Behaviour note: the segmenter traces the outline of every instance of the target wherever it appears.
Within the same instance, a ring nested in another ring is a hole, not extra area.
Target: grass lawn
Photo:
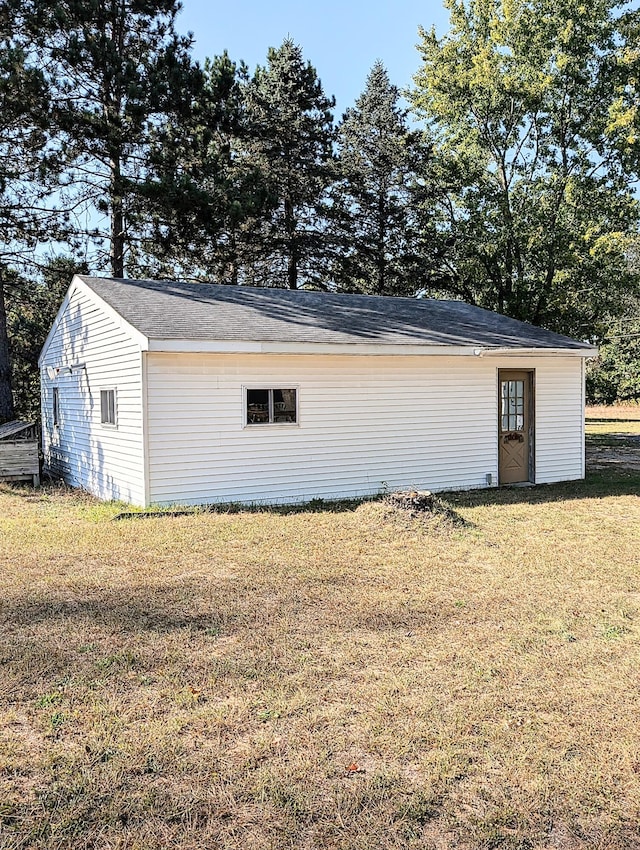
[[[620,850],[640,845],[640,473],[617,470],[591,474],[585,483],[451,495],[445,501],[466,523],[411,516],[378,502],[305,512],[254,512],[111,520],[121,507],[62,490],[0,489],[0,848],[21,848],[257,848],[423,849]]]
[[[640,448],[640,405],[628,406],[619,405],[608,407],[588,407],[586,411],[586,423],[587,445],[595,447],[601,446],[626,447]]]

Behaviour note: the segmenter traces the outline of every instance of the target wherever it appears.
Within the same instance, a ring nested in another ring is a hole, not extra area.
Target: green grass
[[[315,511],[244,511],[111,521],[123,506],[100,504],[80,494],[59,490],[0,489],[0,845],[4,848],[195,848],[340,848],[344,850],[443,848],[525,850],[595,848],[618,850],[640,846],[640,730],[638,722],[638,667],[640,651],[640,473],[617,471],[560,486],[453,494],[442,500],[466,522],[456,526],[445,515],[413,518],[380,502],[315,506]]]

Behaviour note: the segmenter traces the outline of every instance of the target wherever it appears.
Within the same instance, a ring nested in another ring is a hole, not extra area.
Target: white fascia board
[[[51,329],[46,339],[38,360],[39,368],[41,366],[51,341],[54,336],[71,299],[76,291],[80,291],[93,301],[107,315],[130,336],[136,341],[142,351],[148,350],[149,339],[129,323],[80,279],[79,275],[74,275],[66,295],[59,309]]]
[[[432,355],[465,356],[473,355],[473,347],[469,346],[441,345],[415,344],[356,343],[339,344],[327,343],[293,343],[279,342],[275,343],[266,342],[261,345],[263,353],[278,353],[293,354],[297,353],[310,354],[324,353],[329,354],[395,355]]]
[[[262,342],[246,340],[168,340],[150,339],[148,351],[153,352],[196,353],[241,353],[282,354],[385,355],[426,355],[473,356],[476,350],[471,346],[460,346],[366,343],[341,344],[331,343]]]
[[[583,348],[572,349],[566,348],[483,348],[479,347],[475,349],[475,354],[482,357],[493,356],[528,357],[558,357],[556,356],[590,358],[598,356],[598,348],[590,346]]]
[[[588,346],[583,349],[544,348],[485,348],[467,345],[390,344],[382,343],[311,343],[255,341],[249,340],[194,340],[172,339],[149,339],[147,350],[151,352],[184,353],[252,353],[276,354],[394,355],[467,356],[508,356],[513,357],[562,356],[597,357],[597,349]]]
[[[148,352],[193,353],[258,353],[262,351],[262,343],[249,341],[201,340],[161,339],[149,339]]]

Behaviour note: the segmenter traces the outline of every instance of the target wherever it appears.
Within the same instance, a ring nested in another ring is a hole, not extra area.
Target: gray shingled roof
[[[338,294],[164,281],[106,279],[82,276],[82,280],[129,323],[151,340],[238,340],[263,342],[405,344],[474,346],[496,348],[544,348],[583,349],[591,347],[573,339],[457,301]]]

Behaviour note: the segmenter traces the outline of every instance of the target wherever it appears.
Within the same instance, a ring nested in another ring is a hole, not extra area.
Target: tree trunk
[[[238,247],[235,229],[232,227],[230,232],[229,245],[229,257],[227,265],[228,270],[224,282],[233,285],[238,285],[239,273]]]
[[[385,196],[381,191],[378,197],[378,213],[377,256],[376,260],[377,272],[377,290],[374,294],[381,295],[386,295],[386,258],[385,254],[386,242],[386,213]]]
[[[4,287],[3,281],[0,278],[0,424],[14,419],[14,413],[13,398],[11,384],[11,367],[10,365]]]
[[[112,275],[117,278],[124,278],[124,253],[125,245],[123,199],[122,185],[120,165],[120,159],[117,155],[112,157],[110,163],[111,177],[110,181],[111,221],[110,246],[110,259]]]
[[[116,82],[107,71],[105,75],[104,104],[105,114],[110,132],[114,134],[109,145],[109,168],[110,172],[109,199],[111,208],[110,257],[112,275],[117,278],[124,278],[124,264],[125,242],[123,198],[124,193],[122,177],[122,157],[123,153],[120,123],[123,113],[124,85],[122,81]],[[111,20],[111,37],[120,57],[125,57],[126,4],[120,0],[111,0],[110,16]]]
[[[288,250],[287,277],[288,289],[298,289],[298,268],[297,245],[295,237],[295,225],[294,210],[292,201],[288,197],[285,201],[285,225],[287,234]]]

